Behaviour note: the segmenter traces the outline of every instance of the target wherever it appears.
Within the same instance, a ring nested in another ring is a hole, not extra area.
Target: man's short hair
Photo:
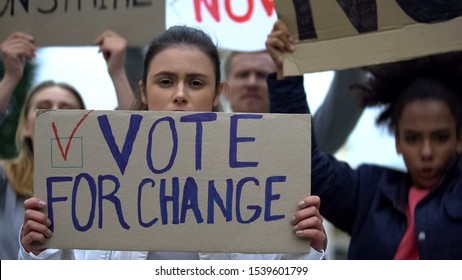
[[[253,54],[263,53],[267,53],[266,49],[261,51],[251,51],[247,52],[243,51],[231,51],[225,56],[223,66],[223,70],[224,78],[227,79],[228,79],[230,73],[231,61],[233,57],[239,54],[245,54],[249,53],[250,54],[255,53]]]

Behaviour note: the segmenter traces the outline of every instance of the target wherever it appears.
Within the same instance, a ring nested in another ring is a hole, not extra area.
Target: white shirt
[[[254,254],[232,253],[205,253],[183,252],[152,252],[149,255],[149,251],[118,251],[96,250],[59,249],[47,249],[37,256],[32,253],[27,253],[21,245],[18,257],[21,260],[45,259],[50,260],[70,260],[74,259],[81,260],[145,260],[149,259],[164,260],[247,260],[277,260],[281,259],[300,260],[316,260],[325,259],[325,252],[318,252],[312,248],[308,253],[304,254]]]

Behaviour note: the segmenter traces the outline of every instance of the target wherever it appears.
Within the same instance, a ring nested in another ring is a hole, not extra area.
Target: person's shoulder
[[[405,177],[406,173],[396,168],[384,166],[385,165],[371,164],[362,164],[358,167],[358,171],[361,173],[366,174],[371,177],[377,179],[375,180],[397,181],[401,181]]]

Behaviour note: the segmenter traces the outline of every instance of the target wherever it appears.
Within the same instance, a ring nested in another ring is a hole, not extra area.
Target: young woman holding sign
[[[152,42],[147,52],[144,63],[144,73],[140,83],[141,95],[138,104],[138,109],[162,111],[215,111],[219,109],[219,95],[223,87],[220,76],[220,63],[217,49],[208,35],[199,30],[183,26],[173,27],[162,33]],[[300,209],[292,218],[294,234],[302,238],[309,239],[312,249],[309,254],[290,255],[270,254],[197,253],[130,251],[71,250],[49,249],[38,249],[52,234],[48,228],[50,222],[47,217],[42,211],[46,203],[35,198],[28,199],[25,203],[25,217],[20,239],[22,247],[19,255],[20,259],[66,259],[70,258],[85,259],[279,259],[283,258],[314,259],[320,259],[324,257],[324,253],[327,243],[327,239],[318,210],[320,203],[319,197],[311,196],[305,198],[299,204]]]
[[[322,215],[338,227],[351,235],[348,259],[462,259],[462,171],[461,167],[462,135],[462,52],[431,56],[413,60],[369,67],[375,78],[364,89],[363,101],[366,106],[382,105],[384,109],[378,119],[378,124],[385,124],[394,132],[397,152],[403,156],[407,169],[406,173],[384,167],[365,164],[354,169],[319,150],[313,134],[312,153],[312,192],[322,198],[324,204],[320,209]],[[287,27],[279,20],[268,39],[273,47],[271,53],[274,59],[282,58],[283,53],[293,50]],[[268,82],[271,90],[282,96],[287,92],[303,92],[303,83],[301,77],[291,77],[278,80],[274,78]]]
[[[79,93],[69,84],[47,81],[38,85],[30,91],[22,108],[16,134],[18,154],[14,159],[0,161],[0,222],[2,226],[0,230],[0,259],[17,259],[17,254],[19,247],[17,240],[17,234],[23,222],[24,210],[24,200],[33,195],[33,174],[34,170],[33,141],[35,126],[35,115],[36,109],[85,109],[84,103]],[[6,117],[6,111],[9,100],[15,88],[21,79],[24,71],[25,59],[33,59],[37,48],[31,35],[18,32],[11,35],[0,45],[0,49],[3,59],[5,73],[0,83],[0,125]],[[106,60],[109,74],[115,86],[120,109],[129,109],[133,101],[133,95],[125,74],[124,63],[127,44],[125,39],[113,32],[107,31],[95,40]]]

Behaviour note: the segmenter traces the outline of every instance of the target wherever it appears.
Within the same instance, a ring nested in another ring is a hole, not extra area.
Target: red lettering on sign
[[[254,3],[253,0],[247,0],[248,4],[247,14],[246,12],[244,15],[240,16],[234,14],[231,7],[231,0],[226,0],[225,3],[225,7],[226,11],[231,19],[236,22],[241,23],[249,20],[253,12],[254,7]]]
[[[84,115],[73,129],[71,134],[69,137],[65,150],[63,148],[61,141],[61,139],[58,134],[57,128],[55,122],[52,122],[52,127],[59,149],[64,160],[67,161],[67,157],[71,143],[73,139],[75,133],[79,127],[85,119],[93,110],[90,110],[89,112]]]
[[[222,3],[224,1],[225,6],[225,10],[230,19],[235,22],[240,23],[249,21],[254,11],[255,5],[255,0],[247,0],[247,11],[242,15],[236,15],[231,5],[232,1],[233,0],[194,0],[194,7],[195,17],[197,22],[203,22],[203,12],[208,12],[213,18],[216,22],[220,22],[221,19],[220,14],[220,2]],[[261,0],[262,5],[268,17],[272,17],[274,10],[274,0]]]
[[[274,0],[261,0],[262,3],[268,16],[271,17],[273,13],[274,9]]]
[[[212,1],[204,0],[194,0],[194,7],[196,19],[197,22],[202,22],[201,3],[204,4],[207,9],[214,19],[218,22],[220,22],[219,5],[218,0],[210,0]]]

